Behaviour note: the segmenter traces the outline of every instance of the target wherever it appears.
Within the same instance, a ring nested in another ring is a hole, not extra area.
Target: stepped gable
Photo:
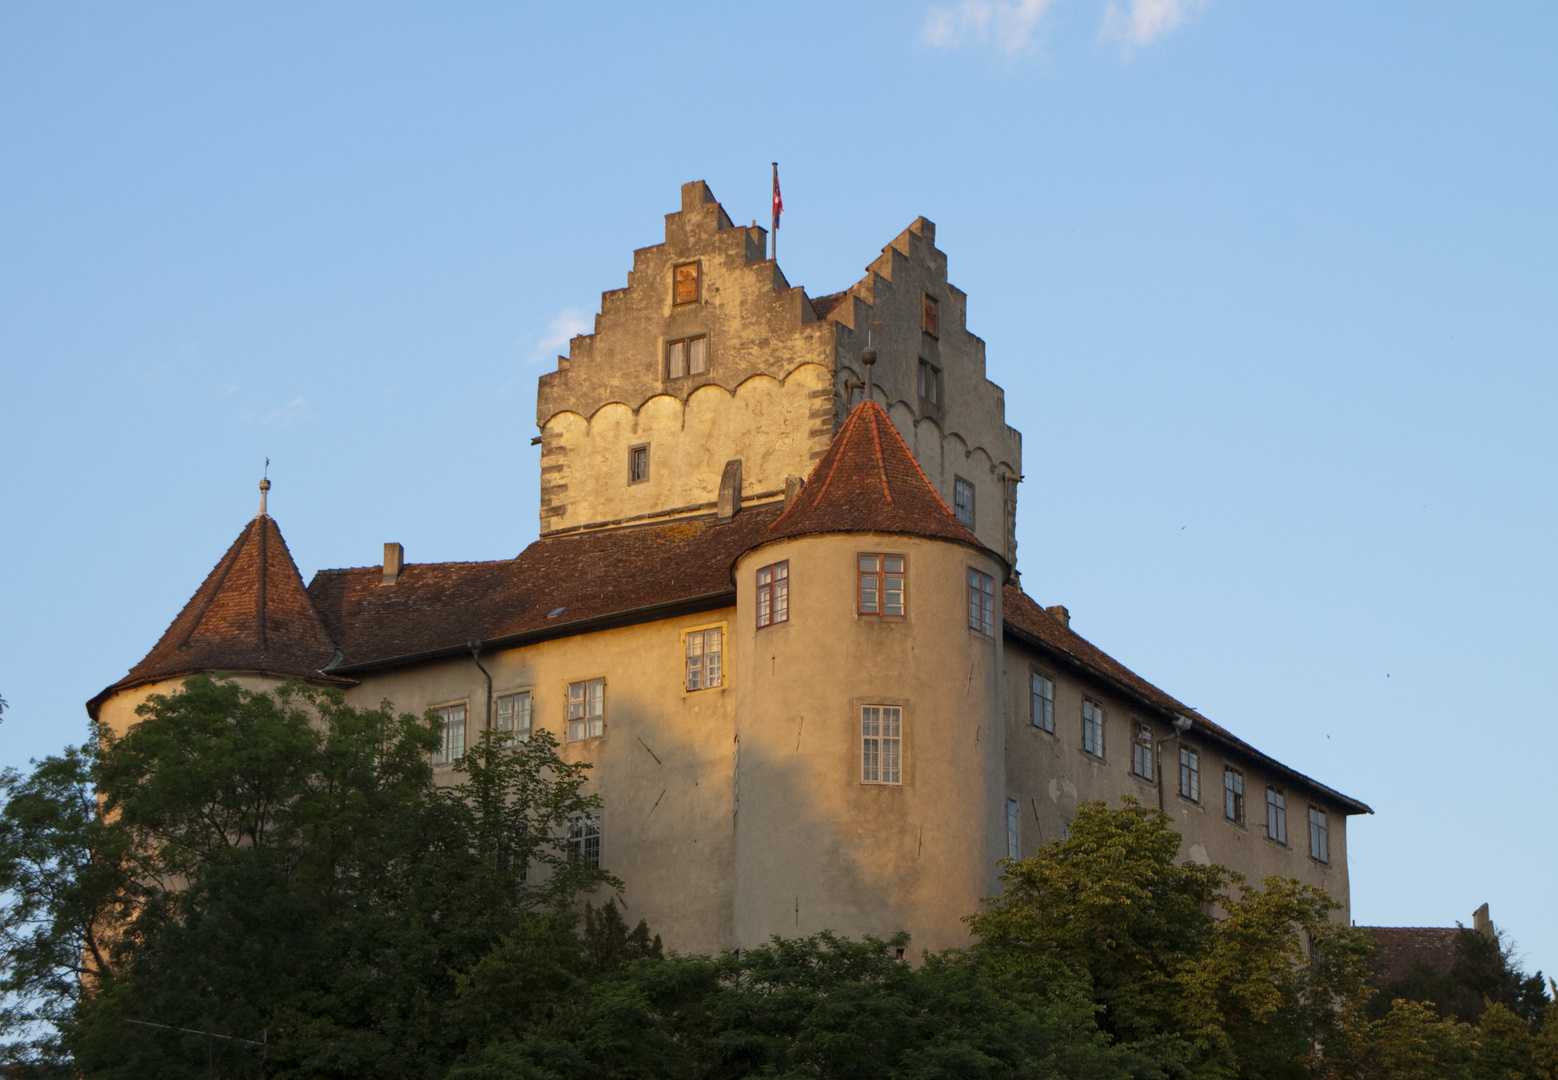
[[[315,609],[277,524],[264,512],[250,521],[151,651],[121,679],[88,702],[88,713],[95,718],[99,707],[113,693],[139,685],[202,672],[257,672],[280,677],[298,676],[315,681],[348,682],[319,674],[335,655],[336,647]]]
[[[764,536],[761,543],[808,534],[863,532],[910,535],[952,541],[988,552],[988,548],[959,521],[928,480],[881,404],[868,400],[855,407],[797,495]]]
[[[308,586],[310,596],[345,658],[332,670],[341,674],[448,656],[468,655],[471,639],[480,639],[484,648],[509,647],[736,604],[729,566],[741,552],[755,545],[781,508],[774,502],[746,508],[722,525],[712,515],[663,523],[576,532],[538,539],[513,559],[487,562],[406,564],[394,585],[383,584],[381,567],[322,570]]]
[[[1367,805],[1330,788],[1268,756],[1125,667],[1072,630],[1014,584],[1008,583],[1003,589],[1003,615],[1006,634],[1082,670],[1131,697],[1170,716],[1185,716],[1192,721],[1191,733],[1238,751],[1279,775],[1290,777],[1318,792],[1326,793],[1347,809],[1347,813],[1374,813]]]

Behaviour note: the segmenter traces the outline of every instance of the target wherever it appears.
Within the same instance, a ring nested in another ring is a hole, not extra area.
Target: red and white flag
[[[776,161],[773,165],[772,221],[772,226],[775,231],[779,230],[781,217],[784,207],[777,172],[777,165]]]

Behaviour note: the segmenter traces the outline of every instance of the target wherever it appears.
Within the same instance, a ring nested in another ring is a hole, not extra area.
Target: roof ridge
[[[220,573],[207,592],[203,583],[201,590],[206,592],[204,600],[177,648],[182,649],[187,646],[207,614],[216,596],[220,593],[228,575],[242,553],[250,532],[258,520],[258,516],[247,524],[220,564]]]
[[[885,462],[882,451],[880,427],[876,415],[876,410],[871,412],[872,422],[871,426],[877,466],[882,485],[884,496],[889,504],[894,503],[886,472]],[[875,405],[874,399],[870,404]]]

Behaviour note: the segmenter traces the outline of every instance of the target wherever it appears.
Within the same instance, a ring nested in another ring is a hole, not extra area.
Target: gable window
[[[1083,748],[1086,753],[1099,758],[1104,757],[1104,714],[1101,706],[1091,700],[1083,699]]]
[[[649,477],[649,447],[645,445],[631,447],[629,454],[629,484],[644,483]]]
[[[788,621],[788,562],[784,561],[761,568],[757,572],[757,626],[760,628]]]
[[[956,519],[972,530],[975,525],[975,488],[971,482],[961,477],[956,477],[954,484],[954,510]]]
[[[1285,796],[1283,792],[1273,787],[1266,788],[1267,815],[1267,837],[1279,844],[1287,845]]]
[[[906,557],[901,555],[863,554],[857,557],[858,583],[858,613],[865,615],[904,616],[906,608],[905,582]]]
[[[877,705],[862,706],[861,721],[861,779],[863,783],[897,785],[901,783],[901,708]]]
[[[1033,725],[1049,733],[1054,734],[1054,684],[1050,678],[1037,672],[1030,672],[1031,718]]]
[[[940,407],[942,398],[942,371],[928,360],[920,359],[918,369],[918,394],[924,405]]]
[[[1181,746],[1179,753],[1180,765],[1179,794],[1195,802],[1200,802],[1199,755],[1195,749]]]
[[[700,298],[700,268],[698,263],[687,263],[675,266],[673,271],[674,281],[674,303],[678,305],[696,303]]]
[[[1225,768],[1225,818],[1242,825],[1245,821],[1244,777],[1241,771],[1231,768]]]
[[[1329,863],[1327,817],[1325,811],[1311,805],[1308,810],[1309,830],[1309,850],[1312,858],[1323,863]]]
[[[937,337],[939,332],[939,302],[933,297],[928,294],[923,294],[922,321],[922,328],[923,332],[933,337]]]
[[[685,639],[685,686],[688,691],[721,687],[722,683],[722,632],[719,627],[689,632]]]
[[[706,335],[668,342],[666,364],[667,378],[673,379],[708,373],[708,340]]]
[[[1009,797],[1006,802],[1007,857],[1016,860],[1019,856],[1019,829],[1020,817],[1018,800]]]
[[[1151,725],[1144,723],[1137,723],[1132,750],[1132,770],[1135,775],[1150,782],[1153,778],[1152,741]]]
[[[463,757],[466,742],[467,708],[464,704],[449,705],[435,709],[442,722],[442,740],[440,746],[433,752],[432,765],[449,765]]]
[[[599,809],[585,812],[570,814],[568,821],[568,846],[570,859],[581,862],[593,868],[599,868],[601,864],[601,817]]]
[[[532,696],[529,690],[499,695],[496,699],[495,724],[498,731],[503,734],[505,741],[511,743],[529,741],[532,724]]]
[[[971,568],[967,570],[968,582],[969,626],[987,635],[993,634],[994,593],[993,577]]]
[[[568,691],[568,741],[575,741],[603,735],[604,707],[604,678],[570,683]]]

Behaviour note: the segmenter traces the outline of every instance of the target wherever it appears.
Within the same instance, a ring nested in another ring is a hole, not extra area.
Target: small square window
[[[939,333],[939,302],[928,294],[923,294],[923,307],[922,326],[923,332],[933,337],[937,337]]]
[[[1052,734],[1054,730],[1054,684],[1050,678],[1037,672],[1030,672],[1031,705],[1031,719],[1034,726]]]
[[[717,628],[688,632],[685,637],[685,688],[689,691],[716,688],[722,686],[722,630]]]
[[[863,783],[897,785],[901,783],[901,708],[876,705],[862,706],[861,721],[861,777]]]
[[[1244,779],[1241,771],[1231,768],[1225,768],[1225,818],[1242,825],[1245,821],[1245,808]]]
[[[788,562],[784,561],[761,568],[757,572],[757,627],[761,628],[788,621]]]
[[[975,489],[973,483],[961,477],[955,477],[954,484],[954,509],[957,520],[972,530],[975,525]]]
[[[696,303],[700,298],[700,266],[696,263],[688,263],[674,266],[674,303],[678,305]]]
[[[1179,752],[1180,764],[1179,795],[1195,802],[1200,802],[1199,755],[1197,750],[1182,745]]]
[[[568,819],[568,837],[569,857],[593,868],[599,868],[601,864],[601,811],[594,810],[589,812],[571,814]]]
[[[928,360],[920,359],[918,370],[918,393],[923,405],[940,407],[942,398],[942,371]]]
[[[1278,789],[1269,786],[1266,791],[1267,811],[1267,837],[1278,844],[1287,845],[1285,794]]]
[[[1308,811],[1310,856],[1321,863],[1329,863],[1327,815],[1324,810],[1311,806]]]
[[[994,617],[994,582],[992,577],[970,567],[967,571],[968,597],[968,618],[970,627],[988,635],[993,635]]]
[[[1083,706],[1083,748],[1086,753],[1099,758],[1104,758],[1104,711],[1100,705],[1090,700],[1084,699]]]
[[[1150,725],[1145,723],[1136,723],[1135,728],[1135,736],[1132,747],[1132,770],[1135,775],[1149,782],[1153,780],[1153,748],[1152,731]]]
[[[495,726],[507,743],[529,742],[532,724],[532,696],[529,690],[498,695],[495,702]]]
[[[442,738],[440,746],[433,752],[432,765],[446,765],[454,763],[463,757],[466,743],[467,719],[467,707],[463,704],[439,707],[435,711],[442,720]]]
[[[603,735],[604,709],[604,678],[570,683],[568,693],[568,722],[567,737],[570,742]]]
[[[708,373],[708,340],[706,335],[669,342],[667,346],[666,370],[668,379],[675,379]]]
[[[643,483],[649,479],[649,447],[645,445],[631,447],[629,465],[630,471],[629,484]]]
[[[863,554],[858,556],[858,613],[864,615],[902,616],[906,613],[906,557],[901,555]]]

